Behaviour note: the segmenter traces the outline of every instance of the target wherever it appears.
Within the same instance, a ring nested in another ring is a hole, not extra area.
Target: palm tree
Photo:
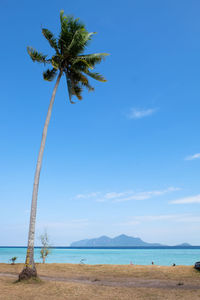
[[[34,180],[31,209],[29,231],[27,252],[25,264],[24,268],[19,275],[19,280],[27,279],[33,277],[37,277],[37,273],[34,261],[34,242],[36,217],[37,201],[39,182],[41,168],[43,155],[49,122],[56,93],[62,74],[66,77],[67,84],[70,103],[75,103],[72,98],[75,97],[79,100],[83,100],[81,95],[83,88],[86,87],[89,91],[93,91],[95,89],[89,84],[88,76],[98,81],[105,82],[105,78],[100,74],[92,71],[97,63],[99,63],[109,54],[103,53],[87,54],[85,56],[84,51],[88,45],[95,31],[90,33],[86,30],[85,26],[79,19],[75,19],[71,16],[65,16],[64,11],[60,11],[60,17],[61,29],[58,38],[55,38],[51,31],[45,28],[42,29],[42,33],[49,43],[51,47],[55,50],[55,55],[48,59],[47,56],[37,51],[31,47],[27,47],[28,53],[33,61],[45,64],[50,64],[52,67],[43,72],[43,76],[44,80],[51,81],[58,75],[56,81],[49,106],[47,115],[43,131],[41,143],[37,163]]]

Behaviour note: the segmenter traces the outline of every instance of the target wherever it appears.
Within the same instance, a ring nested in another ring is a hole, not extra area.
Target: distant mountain
[[[131,237],[124,234],[123,234],[113,238],[110,238],[106,236],[102,236],[98,238],[91,239],[87,239],[74,242],[69,246],[73,247],[149,247],[164,246],[158,243],[147,243],[142,240],[139,238]]]
[[[179,247],[191,247],[191,245],[187,243],[183,243],[175,246]]]

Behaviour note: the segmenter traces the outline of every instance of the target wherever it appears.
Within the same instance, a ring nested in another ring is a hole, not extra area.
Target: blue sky
[[[0,127],[1,150],[0,161],[1,168],[0,177],[0,245],[26,245],[33,180],[42,131],[54,83],[45,82],[42,78],[43,66],[34,64],[27,55],[26,46],[30,45],[43,52],[51,55],[52,51],[41,33],[41,26],[46,27],[58,35],[59,30],[59,11],[64,8],[65,13],[79,17],[86,25],[88,30],[98,32],[86,53],[107,52],[111,54],[97,69],[108,79],[107,83],[94,83],[95,93],[84,93],[84,100],[74,105],[69,104],[66,83],[64,77],[59,87],[48,132],[39,190],[36,240],[46,227],[53,245],[67,245],[76,240],[104,235],[113,236],[123,233],[133,236],[138,236],[148,242],[158,242],[171,245],[186,242],[200,246],[199,232],[200,228],[199,208],[200,204],[200,141],[199,137],[200,121],[199,117],[200,105],[200,37],[199,1],[192,0],[162,1],[158,0],[122,1],[75,1],[34,1],[34,5],[28,1],[13,1],[2,0],[0,6],[1,40],[1,74]]]

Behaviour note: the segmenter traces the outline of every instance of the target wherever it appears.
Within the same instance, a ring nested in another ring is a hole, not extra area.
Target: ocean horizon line
[[[97,246],[81,247],[61,246],[51,246],[48,248],[55,249],[200,249],[200,245],[181,246],[177,245],[178,246],[169,246],[166,245],[162,246],[112,246]],[[24,249],[28,247],[26,246],[5,246],[7,245],[1,246],[0,244],[0,248],[22,248]],[[42,246],[36,246],[33,248],[38,249],[42,248],[40,247]]]

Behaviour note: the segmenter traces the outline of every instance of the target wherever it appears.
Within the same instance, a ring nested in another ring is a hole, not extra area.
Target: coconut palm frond
[[[71,74],[72,80],[75,82],[79,82],[82,86],[87,88],[89,91],[93,91],[94,89],[90,84],[88,78],[83,74],[79,71],[73,70]]]
[[[88,91],[94,91],[94,87],[91,86],[89,82],[89,80],[86,84],[86,82],[81,82],[82,85],[88,89]]]
[[[33,61],[34,62],[36,61],[40,63],[48,63],[48,61],[46,59],[47,55],[45,55],[39,52],[33,48],[29,46],[27,47],[27,51],[29,55]]]
[[[72,68],[75,69],[79,70],[79,68],[82,70],[86,69],[90,68],[88,69],[93,69],[93,67],[86,59],[78,58],[76,59],[72,62]]]
[[[75,19],[71,16],[64,16],[64,12],[62,10],[60,13],[61,30],[59,38],[58,43],[59,48],[62,54],[66,53],[68,50],[69,45],[71,44],[75,34],[76,34],[77,31],[86,30],[84,24],[80,22],[80,20],[79,19]]]
[[[45,28],[43,28],[42,31],[42,33],[44,36],[48,41],[51,47],[55,49],[57,54],[59,54],[58,45],[57,46],[57,41],[52,32],[49,30]]]
[[[47,69],[44,73],[43,71],[43,76],[44,80],[48,81],[52,81],[55,77],[57,73],[57,71],[54,67],[53,69],[49,70],[51,69]]]
[[[88,70],[84,71],[83,72],[92,78],[98,81],[102,82],[106,82],[107,81],[101,74],[97,73],[93,73]]]
[[[62,10],[60,13],[60,17],[61,29],[60,34],[58,40],[58,46],[60,50],[61,54],[65,54],[63,53],[65,52],[67,47],[68,47],[70,43],[72,38],[72,34],[69,29],[68,23],[71,17],[67,16],[69,17],[64,16],[64,12]]]
[[[73,102],[72,99],[72,98],[74,94],[74,90],[71,80],[68,75],[67,72],[65,72],[67,84],[68,89],[69,99],[71,104],[75,104],[74,100]]]
[[[60,69],[61,68],[62,58],[61,60],[60,56],[56,55],[54,56],[52,56],[51,62],[53,67],[56,69]]]
[[[104,60],[106,56],[110,55],[106,53],[96,53],[94,54],[82,55],[78,56],[75,62],[75,64],[77,60],[77,63],[79,59],[82,61],[86,61],[89,65],[93,67],[98,63],[102,62],[102,60]]]
[[[81,28],[76,31],[70,44],[68,48],[67,49],[68,53],[74,56],[75,55],[77,55],[83,52],[88,43],[91,39],[91,36],[96,33],[94,32],[89,33],[85,28]]]
[[[72,35],[73,36],[75,32],[79,29],[84,29],[85,27],[85,26],[79,19],[79,18],[74,19],[74,17],[69,15],[67,16],[64,15],[64,11],[62,9],[60,12],[61,34],[65,32],[66,31],[70,32]]]
[[[82,100],[82,95],[81,94],[83,90],[80,84],[81,83],[76,83],[78,84],[74,85],[74,90],[75,96],[79,99],[77,100]]]

